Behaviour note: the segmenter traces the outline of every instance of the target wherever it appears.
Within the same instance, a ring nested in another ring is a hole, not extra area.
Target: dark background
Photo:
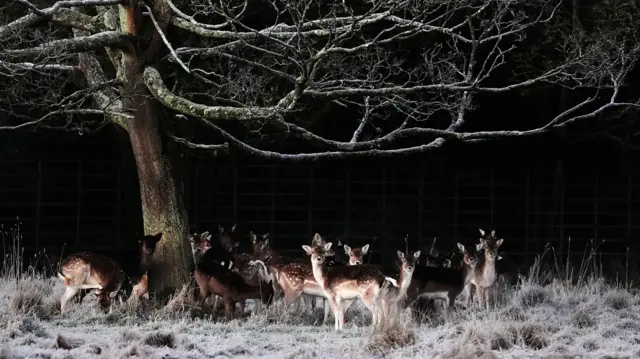
[[[581,142],[556,136],[536,139],[493,143],[486,145],[447,146],[442,150],[417,156],[389,160],[355,159],[350,161],[295,164],[257,162],[243,157],[219,158],[187,155],[183,166],[185,198],[193,230],[215,232],[218,224],[229,225],[236,223],[238,234],[247,239],[249,231],[271,232],[276,248],[297,256],[304,255],[299,246],[309,241],[314,232],[357,246],[372,243],[372,262],[390,263],[397,249],[404,249],[404,236],[408,234],[411,246],[427,245],[435,236],[442,250],[454,250],[456,241],[471,243],[479,238],[478,227],[497,230],[498,235],[505,238],[504,247],[519,265],[530,264],[547,242],[552,242],[561,258],[565,258],[569,250],[579,259],[590,240],[607,240],[599,248],[606,264],[620,264],[640,234],[640,181],[637,152],[622,149],[617,143],[599,138]],[[0,221],[6,230],[20,223],[22,242],[27,251],[46,248],[49,253],[70,252],[84,249],[129,252],[136,250],[136,235],[143,232],[136,171],[127,138],[112,128],[97,133],[80,136],[74,133],[33,131],[3,133],[0,169]],[[5,236],[5,247],[11,236]]]

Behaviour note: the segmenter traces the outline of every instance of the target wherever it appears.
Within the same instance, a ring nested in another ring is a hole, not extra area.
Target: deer
[[[254,261],[259,259],[260,250],[261,250],[260,242],[257,234],[250,230],[249,237],[252,247],[252,253],[237,253],[233,254],[234,262],[232,270],[238,274],[249,284],[255,286],[260,285],[258,273],[258,268]],[[240,311],[244,312],[246,301],[242,301],[238,303],[240,307]],[[264,241],[269,238],[269,233],[264,233],[260,238]],[[256,301],[256,306],[261,307],[261,301]],[[260,261],[263,266],[265,262]]]
[[[120,289],[125,279],[125,275],[120,266],[114,259],[100,254],[89,252],[78,252],[68,256],[61,262],[57,275],[64,283],[65,287],[65,291],[62,296],[60,305],[61,313],[63,313],[69,300],[73,298],[80,290],[87,289],[96,289],[96,292],[99,304],[105,309],[109,308],[111,303],[110,296],[111,294],[115,295]]]
[[[388,311],[392,305],[397,305],[403,302],[406,298],[408,289],[411,282],[414,270],[419,261],[421,253],[421,249],[410,255],[405,255],[402,251],[397,251],[397,256],[401,263],[401,268],[397,280],[387,279],[393,285],[385,287],[387,291],[382,295],[383,306],[383,310]]]
[[[475,286],[475,290],[478,298],[479,306],[488,308],[488,301],[486,301],[486,295],[485,291],[490,288],[495,284],[497,278],[496,267],[496,260],[503,259],[498,254],[498,250],[503,242],[503,238],[497,239],[495,229],[487,234],[483,229],[479,228],[481,236],[478,244],[475,245],[478,252],[483,251],[483,255],[475,268],[473,275],[470,282],[467,286],[468,297],[467,302],[467,306],[471,306],[473,299],[473,293],[471,289],[471,285]]]
[[[164,233],[160,232],[154,235],[146,235],[139,239],[138,241],[140,248],[140,268],[145,271],[151,266],[152,262],[153,255],[155,254],[157,248],[157,244],[162,238],[163,234]]]
[[[194,233],[188,237],[191,245],[192,253],[195,265],[197,265],[200,261],[205,252],[212,248],[211,241],[211,236],[208,231],[200,234]]]
[[[148,288],[148,273],[149,272],[145,271],[142,276],[139,282],[135,285],[133,287],[131,295],[131,298],[136,298],[140,299],[143,298],[148,300],[149,299]]]
[[[153,255],[155,254],[158,242],[162,239],[162,232],[152,235],[145,235],[138,240],[139,248],[139,266],[141,271],[145,273],[152,263]],[[85,286],[81,286],[73,295],[70,288],[68,294],[70,297],[66,299],[65,304],[79,293],[78,299],[80,303],[92,289],[98,289],[97,287],[93,287],[89,288]],[[127,291],[132,288],[133,284],[132,280],[125,278],[128,277],[125,273],[125,277],[120,285],[117,290],[110,292],[110,295],[115,296],[119,290],[123,290]],[[109,297],[105,297],[100,290],[97,290],[96,295],[103,308],[107,309],[110,305]],[[137,272],[133,277],[139,276],[141,282],[142,276]],[[120,271],[124,272],[118,263],[116,262]],[[59,266],[62,270],[62,261]],[[60,269],[58,276],[60,279]],[[80,252],[83,253],[92,253],[90,252]]]
[[[315,298],[319,297],[323,299],[324,313],[324,318],[323,322],[326,322],[330,309],[323,290],[317,284],[313,275],[311,265],[306,262],[293,262],[281,267],[278,271],[276,278],[284,295],[284,302],[285,308],[298,299],[310,301],[310,306],[313,311],[315,308]],[[327,243],[323,237],[316,233],[311,242],[311,247],[319,246],[323,246]],[[329,251],[325,257],[331,257],[335,255],[334,251]],[[334,263],[331,265],[343,265]],[[300,302],[298,302],[298,310]]]
[[[411,305],[421,298],[436,299],[444,301],[445,307],[445,314],[450,320],[454,307],[456,298],[465,288],[472,279],[474,275],[477,262],[477,255],[467,250],[465,246],[457,242],[457,247],[463,255],[463,260],[460,268],[453,268],[431,267],[419,265],[415,266],[411,282],[407,290],[407,299],[405,303],[405,307]]]
[[[225,250],[230,253],[239,246],[240,242],[234,240],[234,238],[236,227],[235,223],[229,230],[225,229],[222,225],[218,225],[219,235],[219,241],[223,248]]]
[[[335,317],[334,328],[337,332],[342,330],[344,325],[345,301],[350,301],[360,298],[372,314],[372,326],[378,325],[381,311],[380,298],[381,287],[389,278],[383,275],[377,267],[365,265],[327,267],[324,262],[327,255],[331,249],[332,241],[322,246],[311,247],[307,245],[302,246],[303,250],[310,256],[314,278],[325,293]]]
[[[197,266],[194,272],[194,277],[200,291],[200,307],[204,312],[206,300],[212,293],[222,298],[225,306],[226,319],[231,320],[235,318],[235,303],[249,299],[260,299],[264,304],[269,305],[273,299],[273,288],[270,282],[264,285],[254,286],[246,283],[241,276],[224,266],[206,260],[206,256],[209,250]],[[269,276],[267,269],[262,261],[257,261],[252,263],[258,265],[261,278],[268,280]]]
[[[363,258],[367,253],[369,249],[369,244],[364,245],[360,248],[352,248],[345,244],[343,246],[345,253],[348,257],[348,265],[358,265],[363,264]]]

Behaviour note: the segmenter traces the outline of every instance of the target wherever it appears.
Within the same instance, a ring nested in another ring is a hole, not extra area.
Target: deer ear
[[[210,241],[212,236],[210,235],[211,234],[207,235],[205,239],[206,241]]]
[[[265,239],[269,238],[270,234],[268,231],[267,233],[263,234],[262,237],[264,239]]]
[[[397,253],[398,257],[402,260],[404,260],[405,256],[404,253],[398,250]]]
[[[218,225],[218,229],[220,233],[224,233],[224,229],[222,225]]]
[[[494,228],[491,232],[491,236],[494,237],[495,237],[496,232]]]
[[[189,239],[190,243],[194,244],[193,243],[195,242],[193,237],[190,236]]]
[[[331,249],[332,243],[333,242],[329,242],[324,245],[324,249],[325,251],[329,251]]]
[[[479,231],[482,237],[483,236],[485,235],[485,231],[483,229],[479,228]]]
[[[204,238],[208,235],[210,234],[208,233],[210,232],[206,231],[200,234],[201,239],[202,238]]]
[[[315,234],[312,240],[312,243],[321,243],[322,239],[321,235],[319,233],[315,233]]]
[[[302,249],[309,255],[311,255],[312,254],[312,250],[310,246],[306,245],[302,245]]]
[[[501,260],[503,257],[502,256],[498,256],[497,259],[497,260]]]
[[[418,260],[420,256],[421,252],[421,250],[419,250],[415,252],[413,256],[415,260]]]
[[[158,242],[162,239],[163,234],[164,233],[161,232],[157,233],[157,234],[153,236],[154,241],[157,243]]]
[[[257,241],[257,237],[255,233],[253,231],[249,231],[251,232],[249,233],[251,242],[255,243]]]
[[[465,246],[462,244],[458,242],[457,245],[457,246],[461,253],[464,253],[465,251]]]
[[[349,246],[345,244],[346,245],[343,245],[344,250],[347,255],[350,255],[351,251],[351,250],[350,246]]]
[[[477,244],[476,245],[476,250],[478,251],[482,250],[483,246],[483,244],[481,243]]]
[[[496,245],[497,247],[501,246],[503,242],[503,238],[500,239],[496,241]]]
[[[236,224],[234,224],[231,229],[231,232],[235,232],[236,226]]]
[[[370,246],[371,245],[367,244],[361,248],[362,254],[365,255],[368,251]]]

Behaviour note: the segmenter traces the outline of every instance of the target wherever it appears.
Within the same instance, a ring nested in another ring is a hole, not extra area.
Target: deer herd
[[[357,249],[338,241],[335,245],[316,233],[309,244],[301,245],[308,258],[294,258],[280,254],[272,248],[270,234],[259,235],[249,232],[250,252],[238,252],[241,242],[235,239],[236,225],[228,229],[218,225],[217,241],[209,232],[195,233],[189,236],[195,266],[192,277],[201,310],[205,311],[207,299],[213,296],[214,306],[222,299],[227,320],[236,317],[236,303],[243,314],[246,300],[255,300],[257,309],[281,299],[287,309],[294,301],[299,309],[301,301],[313,310],[319,298],[324,305],[324,323],[333,312],[336,331],[343,329],[345,313],[352,303],[359,299],[372,314],[372,325],[379,323],[394,305],[402,308],[415,307],[420,300],[443,300],[446,318],[450,318],[457,297],[465,291],[467,309],[472,305],[474,290],[481,308],[487,305],[487,289],[493,287],[497,280],[496,261],[502,258],[497,252],[504,240],[496,237],[495,229],[487,233],[481,229],[479,242],[472,245],[456,244],[462,258],[458,266],[450,260],[438,264],[433,250],[397,251],[396,273],[387,273],[379,266],[364,263],[363,259],[369,251],[369,243]],[[65,311],[68,301],[81,291],[95,290],[99,303],[106,309],[116,294],[122,290],[126,275],[116,260],[96,253],[82,252],[69,255],[60,264],[58,277],[63,280],[66,288],[61,300],[61,311]],[[147,284],[149,272],[145,269],[152,261],[157,243],[162,239],[162,234],[144,236],[140,241],[140,270],[138,283],[131,288],[130,298],[149,299]]]

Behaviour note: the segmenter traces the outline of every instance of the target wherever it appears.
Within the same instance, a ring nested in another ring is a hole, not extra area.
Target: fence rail
[[[239,231],[271,232],[279,248],[293,253],[317,231],[331,238],[341,237],[355,245],[376,241],[373,247],[374,255],[381,260],[389,260],[407,233],[413,245],[428,243],[435,237],[452,249],[454,241],[477,240],[479,227],[497,229],[510,245],[506,249],[530,259],[547,242],[558,242],[561,256],[567,248],[561,243],[571,236],[575,250],[592,239],[607,239],[602,250],[614,253],[624,250],[640,232],[640,177],[634,173],[624,174],[598,173],[575,170],[565,171],[571,175],[558,176],[549,168],[494,170],[445,170],[436,165],[422,164],[369,167],[331,164],[286,166],[262,165],[200,165],[194,165],[186,177],[186,200],[191,222],[199,230],[211,230],[220,223],[237,223]],[[26,246],[32,248],[57,248],[65,244],[74,249],[99,247],[130,248],[135,231],[140,225],[140,213],[134,178],[123,176],[122,165],[114,162],[84,161],[6,161],[0,161],[0,222],[7,228],[20,221]]]

